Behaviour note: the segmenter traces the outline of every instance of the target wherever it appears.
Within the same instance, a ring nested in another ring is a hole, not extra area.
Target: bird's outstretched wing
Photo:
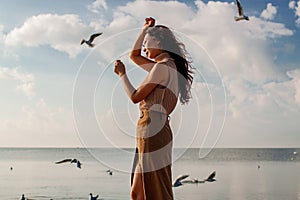
[[[243,9],[239,1],[240,0],[236,0],[236,2],[238,9],[239,16],[243,16],[244,14]]]
[[[72,158],[70,162],[73,163],[78,163],[80,161],[75,158],[73,160]]]
[[[91,192],[90,194],[90,200],[98,200],[96,199],[100,196],[99,195],[93,196]]]
[[[59,161],[55,162],[55,164],[59,164],[67,162],[71,162],[73,160],[71,159],[66,159]]]
[[[81,45],[85,43],[85,39],[82,39],[81,44],[80,42]]]
[[[182,179],[183,180],[189,176],[190,175],[185,174],[184,175],[180,175],[173,181],[172,185],[173,187],[177,187],[183,185],[182,183]]]
[[[91,35],[89,39],[89,42],[92,43],[95,38],[103,34],[102,32],[100,33],[96,33]]]
[[[80,161],[78,160],[76,164],[78,168],[82,169],[81,168],[81,164],[82,165]]]
[[[175,182],[180,182],[190,176],[187,174],[183,174],[185,175],[179,175],[175,180]]]
[[[216,171],[213,172],[208,176],[206,180],[210,180],[214,179],[216,175]]]

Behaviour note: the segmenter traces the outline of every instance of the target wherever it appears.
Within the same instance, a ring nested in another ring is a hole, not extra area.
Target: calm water
[[[122,150],[116,149],[56,149],[0,148],[0,200],[6,200],[19,199],[23,192],[28,198],[44,200],[52,198],[56,200],[63,199],[88,199],[88,193],[99,194],[101,199],[108,200],[118,200],[129,199],[130,184],[128,172],[131,168],[133,149],[126,149]],[[190,178],[204,179],[212,172],[217,171],[216,182],[200,184],[187,184],[180,187],[174,188],[175,200],[182,200],[242,200],[246,199],[253,200],[300,200],[300,149],[215,149],[203,159],[199,159],[199,149],[176,149],[174,153],[173,174],[174,178],[180,174],[190,174]],[[67,158],[78,158],[83,164],[81,170],[68,163],[57,165],[53,162]],[[108,175],[105,171],[109,168],[114,170],[113,176]]]

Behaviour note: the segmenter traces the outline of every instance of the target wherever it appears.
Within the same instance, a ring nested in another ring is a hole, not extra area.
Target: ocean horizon
[[[31,199],[38,199],[43,200],[48,199],[89,199],[89,193],[98,194],[102,200],[117,200],[130,199],[130,173],[135,148],[72,148],[36,147],[32,148],[24,147],[2,147],[0,151],[0,186],[0,200],[20,199],[22,194]],[[300,177],[299,173],[300,165],[300,148],[213,148],[205,157],[201,157],[201,151],[207,153],[206,149],[192,148],[174,148],[172,169],[173,179],[182,174],[188,174],[190,180],[195,178],[199,180],[204,179],[212,172],[216,170],[216,181],[196,184],[186,184],[182,186],[173,188],[175,199],[187,199],[191,200],[212,199],[219,200],[230,199],[254,199],[261,200],[270,199],[274,200],[289,199],[300,200]],[[54,163],[67,158],[80,160],[82,168],[77,168],[75,164],[68,163],[56,164]],[[109,169],[113,171],[112,176],[105,172]]]

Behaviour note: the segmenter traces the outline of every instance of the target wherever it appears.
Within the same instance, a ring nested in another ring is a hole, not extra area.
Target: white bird
[[[72,163],[76,163],[76,166],[79,168],[81,168],[81,164],[82,165],[80,161],[77,159],[66,159],[56,162],[55,163],[55,164],[59,164],[69,162],[72,164]]]
[[[97,200],[99,196],[100,195],[93,196],[91,192],[89,195],[90,195],[90,200]]]
[[[183,180],[185,179],[190,175],[181,175],[177,177],[173,184],[173,187],[177,187],[183,185],[185,183],[198,183],[213,182],[217,180],[215,180],[216,172],[216,171],[213,172],[206,178],[202,180],[199,180],[196,178],[189,180]]]
[[[236,4],[238,9],[238,12],[239,16],[237,18],[236,16],[234,17],[235,21],[246,20],[248,21],[249,19],[249,17],[245,15],[244,14],[243,8],[242,7],[239,1],[240,0],[236,0]]]
[[[94,44],[92,43],[95,38],[103,34],[102,32],[100,33],[96,33],[91,35],[89,39],[89,40],[82,39],[81,44],[81,45],[85,43],[90,47],[94,47]]]
[[[185,183],[205,183],[205,180],[199,180],[196,178],[189,180],[184,180],[181,182],[182,184]]]

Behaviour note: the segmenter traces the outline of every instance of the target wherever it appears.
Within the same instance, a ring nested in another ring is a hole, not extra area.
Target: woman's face
[[[162,53],[162,49],[160,43],[160,41],[156,38],[147,34],[146,34],[144,39],[144,43],[143,45],[144,49],[143,50],[148,58],[153,59],[161,53]]]

